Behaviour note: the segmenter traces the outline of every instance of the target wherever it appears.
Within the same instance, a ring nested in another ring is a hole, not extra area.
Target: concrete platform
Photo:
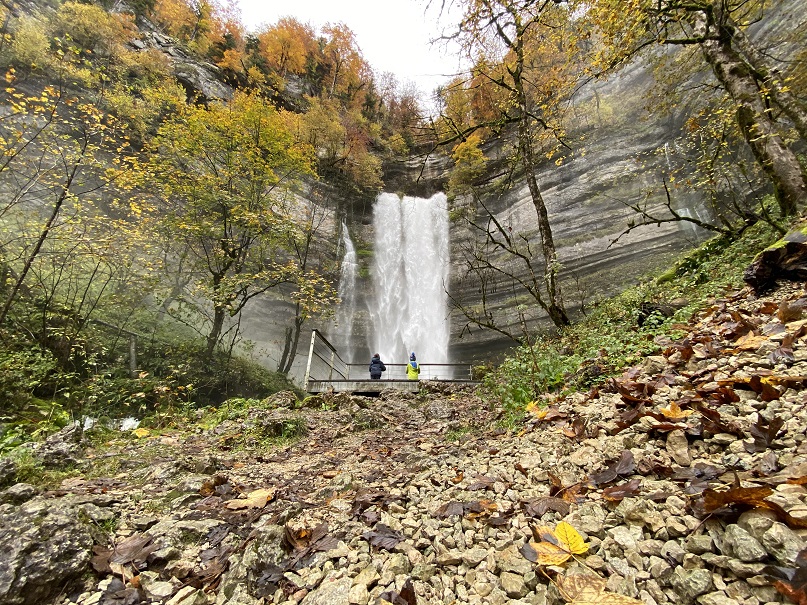
[[[310,380],[308,384],[307,392],[314,394],[324,392],[378,393],[385,389],[391,388],[402,391],[409,392],[418,392],[420,389],[419,381],[402,380],[394,379],[386,379],[374,380],[369,379],[365,380],[345,380],[323,381]]]

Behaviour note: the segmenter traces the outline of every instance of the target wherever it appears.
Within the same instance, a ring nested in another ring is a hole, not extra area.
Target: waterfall
[[[421,363],[447,363],[449,332],[446,289],[449,278],[449,225],[446,195],[440,193],[426,199],[383,193],[377,197],[373,210],[374,244],[374,257],[371,275],[374,296],[369,309],[372,327],[369,343],[373,353],[379,352],[384,363],[407,363],[410,351],[415,351]]]
[[[335,315],[334,344],[340,352],[344,361],[352,364],[354,355],[352,340],[353,323],[356,307],[356,291],[355,284],[358,267],[356,251],[345,223],[343,221],[341,231],[341,245],[344,249],[344,254],[342,258],[338,288],[338,295],[341,300]]]

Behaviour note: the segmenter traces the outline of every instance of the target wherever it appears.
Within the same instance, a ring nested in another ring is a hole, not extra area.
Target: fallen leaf
[[[807,299],[802,298],[791,303],[788,301],[782,301],[779,306],[777,317],[783,324],[798,320],[800,319],[807,303]]]
[[[540,517],[550,511],[558,512],[562,518],[570,513],[570,504],[561,498],[553,497],[543,497],[529,500],[521,503],[523,510],[527,516],[536,517]]]
[[[578,532],[568,523],[561,521],[553,530],[547,526],[539,526],[533,529],[533,535],[541,540],[528,543],[536,554],[536,562],[540,565],[560,565],[576,554],[582,554],[588,551],[588,546]]]
[[[633,455],[629,450],[623,450],[619,459],[600,472],[590,475],[590,479],[596,486],[613,481],[620,475],[628,475],[633,473],[635,469],[635,463]]]
[[[764,574],[775,580],[774,585],[778,592],[797,605],[807,605],[807,549],[799,552],[795,560],[796,568],[791,568],[772,566],[766,566],[763,570]]]
[[[400,542],[404,540],[404,536],[384,524],[379,523],[373,531],[369,531],[362,534],[362,538],[368,541],[374,547],[389,551],[393,550]]]
[[[750,488],[737,487],[722,491],[708,489],[703,492],[703,510],[708,513],[716,511],[736,504],[769,510],[773,511],[780,520],[792,528],[803,529],[807,528],[807,519],[794,518],[778,504],[764,499],[774,492],[768,485]]]
[[[660,408],[660,412],[667,418],[674,420],[679,420],[687,417],[694,413],[694,410],[683,410],[676,401],[671,401],[669,407],[665,408]]]
[[[492,489],[496,479],[488,476],[476,476],[474,483],[467,487],[467,491],[475,491],[487,489]]]
[[[447,518],[453,516],[464,516],[465,508],[464,502],[452,501],[443,505],[437,509],[434,514],[437,518]]]
[[[761,452],[765,451],[771,447],[774,440],[781,436],[786,432],[781,430],[785,422],[783,418],[775,416],[769,421],[760,414],[756,423],[750,427],[750,432],[754,442],[745,444],[745,449],[750,453]]]
[[[621,502],[624,498],[638,495],[641,482],[641,478],[634,478],[628,482],[603,489],[603,499],[612,502]]]
[[[574,574],[566,576],[558,576],[557,582],[560,593],[571,605],[644,605],[642,601],[624,595],[609,592],[605,590],[607,582],[604,578],[587,574]]]
[[[150,431],[148,429],[140,427],[140,428],[135,429],[131,432],[138,438],[141,439],[149,436],[150,435]]]
[[[254,490],[248,494],[246,498],[242,498],[231,500],[225,503],[225,507],[231,510],[238,510],[250,508],[263,508],[274,496],[276,489],[272,488]]]
[[[737,340],[735,344],[737,349],[741,351],[755,351],[769,340],[767,336],[758,336],[752,330]]]
[[[417,598],[411,578],[407,578],[399,593],[394,590],[383,592],[376,599],[385,601],[394,605],[417,605]]]

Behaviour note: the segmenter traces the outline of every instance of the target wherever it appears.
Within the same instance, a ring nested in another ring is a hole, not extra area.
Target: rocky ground
[[[495,429],[499,411],[471,391],[426,384],[419,396],[386,391],[378,398],[331,396],[309,399],[300,411],[287,393],[243,413],[222,411],[216,426],[190,424],[182,430],[144,432],[92,446],[80,431],[60,436],[34,452],[48,465],[75,457],[83,475],[65,480],[59,489],[44,492],[21,482],[0,492],[0,602],[10,604],[56,603],[65,605],[168,603],[172,605],[290,603],[309,605],[392,603],[530,603],[758,604],[787,601],[806,603],[807,557],[807,473],[807,345],[807,293],[803,285],[789,283],[760,298],[746,290],[726,297],[682,328],[684,339],[659,342],[664,352],[591,391],[534,404],[516,433]],[[284,447],[267,445],[284,436],[301,432],[306,434]],[[14,471],[8,461],[0,464],[0,482]]]

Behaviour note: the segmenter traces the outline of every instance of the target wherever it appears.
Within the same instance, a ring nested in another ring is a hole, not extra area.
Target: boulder
[[[775,243],[758,254],[752,263],[744,272],[744,281],[748,284],[757,292],[763,291],[772,287],[778,279],[785,279],[797,281],[807,280],[807,223],[803,223]]]
[[[0,551],[3,555],[0,559],[0,601],[6,605],[39,605],[64,592],[87,571],[93,542],[90,530],[85,524],[76,521],[80,518],[78,510],[71,506],[64,506],[58,501],[37,497],[17,508],[5,508],[0,517]]]

